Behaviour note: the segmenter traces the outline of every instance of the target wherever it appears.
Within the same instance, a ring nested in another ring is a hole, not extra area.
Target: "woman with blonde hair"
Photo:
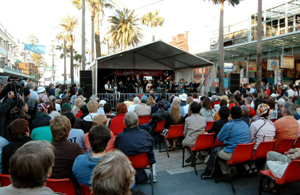
[[[169,129],[171,125],[176,125],[183,124],[185,121],[184,117],[180,115],[180,108],[178,103],[174,102],[171,104],[170,115],[168,115],[165,121],[165,126],[164,124],[165,129]],[[177,139],[173,139],[173,150],[176,150],[176,143]],[[167,140],[168,148],[168,150],[171,150],[171,146],[169,142],[169,140]]]
[[[74,115],[75,117],[77,113],[78,115],[79,109],[80,111],[79,104],[84,101],[80,98],[76,98],[78,99],[75,99],[74,103],[74,107],[72,108],[72,112]]]
[[[151,107],[151,115],[154,113],[158,111],[158,107],[156,106],[154,98],[150,95],[147,100],[147,104]]]

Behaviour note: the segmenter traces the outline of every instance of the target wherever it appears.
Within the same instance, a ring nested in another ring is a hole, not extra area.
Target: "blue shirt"
[[[101,159],[103,157],[95,158],[91,157],[90,155],[92,150],[89,150],[91,151],[87,154],[82,154],[78,156],[75,160],[73,164],[72,170],[74,175],[77,179],[79,183],[88,186],[92,186],[92,173],[94,168],[98,163]]]
[[[100,114],[105,114],[104,109],[103,107],[99,107],[97,113]]]
[[[0,173],[2,173],[2,148],[10,143],[6,140],[6,139],[1,136],[0,137]]]

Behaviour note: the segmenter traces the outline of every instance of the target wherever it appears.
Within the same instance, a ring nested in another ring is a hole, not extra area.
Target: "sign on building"
[[[268,59],[267,64],[267,69],[268,71],[272,71],[273,70],[274,71],[279,69],[279,60]]]
[[[281,68],[294,68],[294,56],[282,55],[281,56]]]

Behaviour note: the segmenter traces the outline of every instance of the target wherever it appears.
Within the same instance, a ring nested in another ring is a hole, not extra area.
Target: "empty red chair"
[[[94,195],[91,191],[91,187],[83,185],[84,184],[80,184],[82,192],[82,195]]]
[[[298,138],[294,144],[293,148],[300,148],[300,138]]]
[[[285,139],[281,139],[278,145],[277,144],[276,152],[284,154],[283,153],[291,149],[292,148],[293,148],[294,143],[296,139],[294,138],[283,138]]]
[[[294,160],[290,162],[285,171],[281,179],[277,178],[274,177],[269,169],[267,170],[260,171],[260,172],[262,175],[262,177],[260,181],[260,190],[259,194],[261,195],[263,190],[262,191],[263,185],[263,179],[266,178],[267,178],[273,181],[273,182],[278,195],[279,193],[278,185],[282,185],[282,184],[298,182],[300,181],[300,160]]]
[[[246,162],[252,159],[253,152],[254,148],[255,142],[251,142],[253,143],[242,144],[238,144],[235,149],[230,160],[225,163],[227,167],[227,174],[229,178],[234,195],[235,193],[235,188],[234,188],[230,172],[229,165],[234,165]],[[217,181],[217,176],[216,178],[216,183]]]
[[[221,147],[225,146],[225,144],[220,142],[219,141],[217,135],[214,142],[214,143],[212,147],[213,148],[217,147]]]
[[[189,148],[191,151],[196,152],[210,149],[214,142],[214,134],[216,133],[201,133],[203,134],[199,134],[196,140],[194,147],[190,148],[188,147],[184,147],[183,152],[182,163],[182,167],[184,167],[185,152],[185,148]],[[192,161],[191,165],[194,165],[194,170],[197,176],[196,163],[196,156],[191,152],[192,157]]]
[[[257,148],[256,152],[255,153],[254,155],[253,153],[252,160],[260,159],[262,159],[266,158],[267,154],[269,151],[273,151],[274,150],[275,142],[278,140],[274,139],[276,140],[269,141],[265,141],[261,142]]]
[[[150,181],[151,183],[151,187],[152,195],[154,194],[153,187],[153,170],[152,165],[150,165],[147,153],[141,153],[141,154],[133,156],[128,156],[129,160],[131,161],[132,165],[135,169],[150,169],[151,175]]]
[[[48,178],[47,181],[46,186],[50,188],[55,192],[59,192],[65,194],[75,195],[76,193],[75,189],[73,185],[73,184],[69,178],[65,179],[52,179]]]
[[[149,116],[139,116],[139,126],[143,125],[141,124],[145,124],[149,123],[149,122],[151,118],[150,114]]]
[[[210,128],[211,130],[211,128],[213,125],[214,121],[207,121],[206,123],[206,127],[205,132],[207,132]]]
[[[183,130],[184,132],[184,124],[179,124],[181,125],[171,125],[169,129],[168,134],[165,136],[164,137],[165,146],[167,153],[168,159],[169,157],[169,153],[167,147],[167,140],[165,139],[176,139],[182,137],[184,137]]]
[[[10,175],[4,174],[0,174],[0,181],[1,187],[7,186],[11,184],[10,177]]]

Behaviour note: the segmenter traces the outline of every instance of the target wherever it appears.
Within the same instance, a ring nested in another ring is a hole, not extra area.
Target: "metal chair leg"
[[[150,169],[151,175],[151,187],[152,195],[154,195],[153,182],[153,170],[152,165]]]
[[[161,153],[161,134],[159,137],[159,153]]]
[[[195,174],[198,175],[196,167],[196,159],[197,161],[196,156],[194,156],[193,152],[191,152],[192,158],[192,163],[194,167]]]
[[[184,145],[183,151],[182,164],[182,168],[184,168],[184,163],[185,153],[185,149],[186,147]]]
[[[228,176],[231,184],[232,189],[234,194],[236,194],[235,189],[233,185],[233,184],[230,171],[228,164],[225,162],[227,169]]]
[[[170,158],[168,149],[167,142],[166,138],[164,137],[165,146],[167,153],[168,158]]]

